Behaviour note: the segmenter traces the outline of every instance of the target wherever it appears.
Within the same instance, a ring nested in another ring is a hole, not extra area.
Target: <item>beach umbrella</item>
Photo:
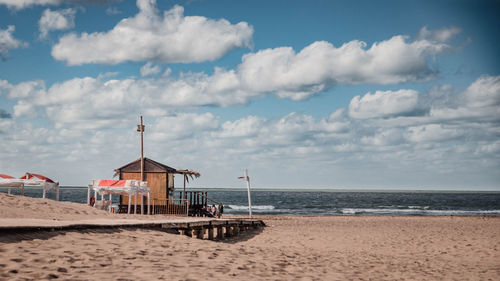
[[[8,194],[11,194],[11,188],[14,187],[18,188],[21,187],[23,188],[22,193],[24,196],[24,182],[22,179],[18,179],[13,177],[9,175],[4,174],[0,174],[0,186],[9,188],[8,189]]]
[[[45,198],[46,194],[46,191],[53,189],[57,190],[56,191],[56,200],[59,200],[59,182],[56,182],[49,178],[40,174],[29,173],[27,172],[24,176],[20,178],[20,179],[24,180],[24,184],[27,185],[35,185],[42,186],[43,190],[43,193],[42,198]]]

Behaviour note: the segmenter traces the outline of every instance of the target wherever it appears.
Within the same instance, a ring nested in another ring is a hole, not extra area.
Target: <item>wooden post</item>
[[[213,240],[214,238],[214,229],[211,225],[208,229],[208,238],[209,240]]]
[[[217,239],[223,239],[223,227],[221,226],[217,226]]]
[[[187,199],[186,194],[186,184],[187,176],[184,172],[183,176],[184,178],[184,186],[183,190],[184,194],[183,198],[186,199]]]
[[[139,133],[140,131],[141,141],[140,139],[141,143],[141,181],[145,181],[144,172],[144,165],[143,146],[143,134],[145,127],[143,124],[143,117],[141,114],[140,119],[140,125],[138,125],[137,130]]]
[[[202,239],[204,238],[205,228],[201,227],[197,229],[197,237],[198,239]]]
[[[112,206],[112,195],[110,192],[109,197],[110,202],[109,209],[110,207],[109,211],[111,214],[112,210],[111,212]]]
[[[133,195],[129,194],[128,197],[128,209],[127,213],[130,214],[131,202],[131,196]]]
[[[138,195],[136,191],[135,196],[135,203],[134,210],[134,214],[137,214],[137,197]]]
[[[90,195],[91,185],[88,185],[87,200],[87,205],[90,205]]]
[[[225,237],[231,237],[233,233],[232,231],[232,227],[229,225],[228,224],[225,228],[226,232],[225,230]]]

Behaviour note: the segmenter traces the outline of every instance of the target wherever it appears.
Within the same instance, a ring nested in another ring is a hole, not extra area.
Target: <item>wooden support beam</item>
[[[229,225],[228,224],[225,228],[225,237],[231,237],[233,233],[232,231],[232,227]]]
[[[217,239],[223,239],[224,234],[223,233],[223,228],[220,224],[218,227],[217,225]]]
[[[214,229],[211,225],[208,229],[208,238],[209,240],[213,240],[214,238]]]
[[[198,239],[202,239],[204,238],[205,228],[198,228],[196,229],[195,230],[196,236]]]

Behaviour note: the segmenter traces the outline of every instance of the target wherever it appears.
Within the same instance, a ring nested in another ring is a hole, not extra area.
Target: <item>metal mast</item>
[[[141,136],[140,140],[141,150],[141,181],[143,181],[145,180],[144,173],[144,164],[143,145],[143,134],[145,127],[143,124],[143,117],[141,114],[140,119],[140,125],[137,125],[137,131],[140,132],[140,136]]]

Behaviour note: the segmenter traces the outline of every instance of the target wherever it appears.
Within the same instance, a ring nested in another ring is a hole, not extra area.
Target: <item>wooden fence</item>
[[[172,198],[164,199],[157,199],[153,198],[151,201],[151,211],[152,215],[157,214],[173,215],[180,216],[188,216],[189,204],[189,200],[185,199],[176,199]]]

